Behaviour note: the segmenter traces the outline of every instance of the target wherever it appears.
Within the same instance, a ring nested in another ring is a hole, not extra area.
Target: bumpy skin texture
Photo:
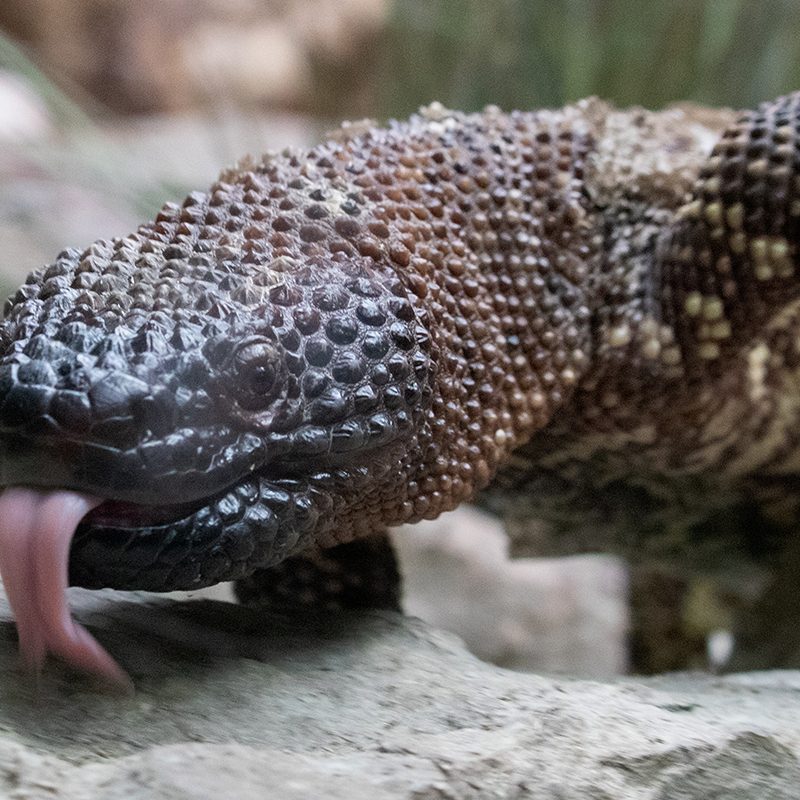
[[[499,481],[521,498],[509,512],[519,520],[534,505],[556,522],[583,519],[582,533],[574,526],[566,539],[590,535],[593,547],[617,546],[663,558],[690,557],[703,566],[713,566],[726,551],[770,549],[797,520],[798,428],[800,421],[800,353],[797,270],[800,241],[800,95],[795,94],[728,121],[710,156],[698,163],[689,194],[669,199],[652,185],[636,199],[636,189],[653,175],[644,168],[627,190],[612,189],[603,213],[607,220],[603,261],[597,272],[608,277],[603,302],[593,312],[595,331],[592,365],[570,400],[542,431],[514,455],[521,467],[512,464]],[[571,542],[575,549],[586,549],[586,543]]]
[[[511,515],[598,511],[618,529],[618,516],[656,519],[675,497],[693,497],[678,513],[690,519],[741,503],[784,499],[798,472],[797,311],[795,306],[800,228],[800,94],[746,113],[618,112],[593,100],[557,111],[465,115],[434,107],[404,123],[344,133],[306,153],[287,153],[229,171],[206,193],[194,193],[128,237],[65,252],[29,280],[8,302],[0,334],[0,484],[72,488],[109,500],[85,518],[72,545],[71,580],[80,585],[168,590],[240,578],[307,549],[341,544],[398,523],[433,517],[484,490],[502,467],[498,496]],[[615,544],[597,527],[595,547]]]

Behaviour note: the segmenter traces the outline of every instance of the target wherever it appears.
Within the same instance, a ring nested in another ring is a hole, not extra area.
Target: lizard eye
[[[278,394],[283,386],[285,369],[283,359],[273,343],[261,338],[243,343],[235,352],[232,363],[232,371],[235,382],[235,390],[239,406],[246,410],[255,411],[267,407]]]

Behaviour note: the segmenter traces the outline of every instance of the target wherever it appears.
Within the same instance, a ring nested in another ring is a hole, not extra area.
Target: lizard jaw
[[[272,482],[262,477],[239,483],[205,503],[192,502],[164,507],[143,506],[100,498],[81,491],[13,486],[0,491],[0,573],[17,625],[22,663],[28,669],[40,671],[49,655],[54,655],[78,671],[96,676],[116,688],[130,690],[132,683],[120,666],[70,614],[66,590],[71,583],[95,587],[120,584],[125,588],[146,588],[163,592],[164,571],[180,570],[189,589],[249,572],[248,559],[255,559],[256,566],[269,557],[279,561],[296,538],[310,533],[316,526],[318,516],[303,489],[289,490],[287,481]],[[254,495],[252,506],[243,509],[241,518],[217,525],[197,524],[219,508],[230,507],[232,498]],[[210,561],[226,570],[225,575],[203,572],[204,559],[192,555],[192,546],[202,553],[206,547],[212,554]],[[184,533],[188,545],[175,547],[180,561],[169,555],[170,548]],[[117,573],[102,569],[109,562],[108,553],[117,554]],[[201,531],[193,545],[188,532],[197,526]],[[231,563],[236,556],[243,558],[241,564]]]

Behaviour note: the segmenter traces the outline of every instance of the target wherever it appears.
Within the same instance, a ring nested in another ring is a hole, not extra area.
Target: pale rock
[[[800,783],[800,672],[751,673],[723,678],[703,675],[674,675],[658,679],[592,682],[511,672],[476,660],[454,639],[414,619],[387,612],[319,616],[266,614],[214,601],[177,602],[74,591],[75,611],[132,674],[138,690],[128,697],[102,693],[54,664],[36,681],[15,672],[16,644],[7,609],[0,611],[0,727],[0,796],[21,800],[156,800],[218,797],[355,800],[534,798],[542,800],[796,800]]]
[[[627,671],[627,635],[629,626],[627,570],[619,559],[609,556],[585,555],[562,558],[509,558],[509,542],[499,519],[464,506],[433,521],[400,527],[392,534],[404,579],[403,609],[432,624],[457,633],[478,657],[509,668],[595,677],[605,677]]]

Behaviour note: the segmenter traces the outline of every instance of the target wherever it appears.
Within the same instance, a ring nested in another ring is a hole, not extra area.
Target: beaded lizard
[[[122,681],[122,671],[86,632],[70,621],[65,596],[66,583],[161,591],[243,579],[241,594],[352,595],[350,602],[396,603],[396,571],[379,535],[392,525],[434,516],[474,497],[496,480],[486,499],[518,522],[534,514],[557,521],[558,542],[578,538],[581,549],[619,546],[672,556],[779,550],[793,538],[797,510],[800,325],[796,272],[800,239],[800,93],[743,113],[676,108],[661,112],[619,111],[593,99],[555,111],[461,114],[434,105],[405,122],[347,127],[316,148],[247,160],[125,237],[63,251],[52,264],[34,272],[8,302],[0,332],[0,547],[0,567],[17,619],[24,659],[39,666],[49,651],[82,669]],[[732,538],[709,535],[708,519],[750,508],[769,526],[746,525]]]

